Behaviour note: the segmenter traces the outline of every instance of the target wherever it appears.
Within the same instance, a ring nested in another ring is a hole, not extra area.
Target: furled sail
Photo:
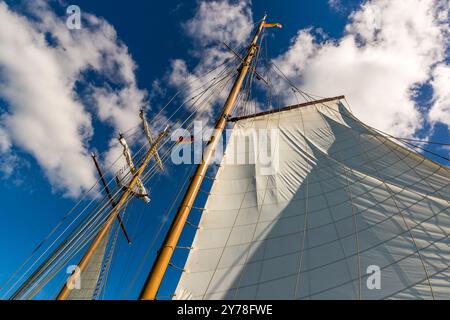
[[[450,170],[404,147],[360,122],[337,100],[288,108],[280,111],[242,118],[236,121],[226,151],[209,196],[183,272],[175,293],[175,299],[183,299],[187,292],[194,299],[450,299],[450,248],[449,244],[450,220]],[[260,139],[267,142],[269,147],[261,147]]]
[[[132,178],[135,173],[136,175],[136,168],[133,162],[130,149],[124,137],[121,135],[119,139],[120,144],[123,146],[123,154],[128,166],[128,169],[123,169],[118,172],[117,178],[117,182],[123,186],[128,185]],[[147,191],[141,179],[139,178],[136,185],[134,192],[135,195],[143,199],[144,203],[149,203],[150,199]],[[125,174],[129,171],[133,174],[131,175]],[[125,179],[121,176],[126,175]]]

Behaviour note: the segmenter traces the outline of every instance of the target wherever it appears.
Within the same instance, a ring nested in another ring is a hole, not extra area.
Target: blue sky
[[[76,127],[71,133],[79,139],[85,137],[86,141],[69,142],[81,151],[68,160],[60,154],[66,150],[64,145],[41,154],[38,146],[33,145],[33,132],[28,132],[25,139],[11,127],[17,111],[18,121],[28,114],[16,96],[0,86],[0,138],[5,138],[1,150],[2,161],[0,227],[0,284],[5,282],[79,198],[79,193],[92,179],[91,172],[83,167],[90,159],[77,162],[86,152],[95,151],[103,156],[102,160],[107,161],[110,144],[119,131],[135,126],[133,115],[142,103],[149,105],[149,115],[162,106],[179,87],[173,61],[182,61],[186,67],[184,75],[194,74],[208,64],[202,50],[215,48],[220,39],[238,43],[249,35],[231,28],[237,38],[200,38],[203,30],[189,30],[189,26],[208,27],[201,13],[202,1],[75,1],[83,12],[103,19],[117,32],[117,37],[108,38],[105,47],[88,41],[103,39],[95,29],[76,41],[85,41],[85,48],[67,40],[68,47],[54,52],[70,55],[67,61],[57,66],[76,75],[77,79],[67,97],[74,108],[67,110],[68,118],[90,129],[80,135]],[[417,13],[404,12],[387,1],[370,1],[366,7],[359,7],[366,1],[280,1],[258,0],[238,8],[236,1],[225,2],[248,28],[267,11],[270,21],[283,23],[283,29],[270,32],[268,54],[304,90],[323,96],[346,94],[356,115],[373,126],[398,136],[425,139],[449,143],[449,89],[444,87],[449,82],[448,27],[448,17],[436,15],[430,18],[425,12],[426,4],[418,0]],[[127,227],[134,241],[130,248],[119,235],[118,250],[105,294],[106,298],[135,299],[163,238],[159,237],[144,259],[165,212],[183,176],[191,166],[171,167],[166,175],[157,176],[150,184],[153,201],[148,207],[139,201],[130,206]],[[38,35],[49,26],[33,26],[36,13],[64,23],[67,4],[52,0],[47,7],[30,9],[20,1],[5,1],[9,8],[0,13],[27,21]],[[108,50],[111,61],[124,63],[118,74],[103,66],[94,66],[93,71],[85,67],[75,70],[77,64],[96,62],[86,53],[97,48]],[[180,272],[170,268],[159,293],[163,297],[170,295],[175,287]],[[40,293],[39,298],[52,298],[65,275],[61,274]],[[64,168],[52,165],[51,156],[73,164],[75,177],[68,177]],[[0,84],[9,84],[9,60],[2,60],[0,51]],[[416,13],[426,25],[411,25],[411,34],[402,34],[401,23],[407,24]],[[129,88],[129,100],[108,104],[118,91]],[[194,231],[187,226],[181,240],[182,245],[189,245]],[[431,144],[425,148],[448,157],[448,149]],[[187,253],[179,250],[172,262],[182,267]],[[113,110],[127,104],[125,115],[118,117]],[[448,7],[439,7],[436,1],[436,13],[448,11]],[[44,113],[51,113],[53,109],[37,106]],[[34,78],[37,83],[41,81],[38,67]],[[192,213],[191,221],[198,221],[199,213]],[[9,20],[2,20],[0,29],[5,29]],[[197,203],[200,208],[205,197],[200,195]],[[43,117],[42,127],[52,121]],[[431,41],[412,42],[421,37]],[[139,269],[141,274],[135,279],[133,274]],[[65,56],[58,56],[57,61],[65,61]],[[54,136],[57,144],[65,141]],[[86,117],[79,118],[79,109]],[[443,159],[432,158],[448,165]],[[62,113],[59,121],[66,121]],[[423,32],[418,38],[414,32]],[[369,64],[375,54],[375,63]],[[62,176],[72,180],[66,183]],[[204,13],[209,18],[207,6]],[[109,88],[107,92],[102,91],[102,87]],[[206,181],[204,190],[210,186]],[[391,33],[397,29],[399,34]]]

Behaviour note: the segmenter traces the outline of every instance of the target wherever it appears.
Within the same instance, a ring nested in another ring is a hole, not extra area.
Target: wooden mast
[[[78,271],[73,273],[61,290],[57,297],[57,300],[65,300],[70,293],[69,284],[74,285],[82,271],[86,268],[90,259],[102,240],[107,234],[114,221],[117,217],[121,209],[130,195],[132,189],[136,184],[149,163],[153,155],[156,153],[158,145],[167,134],[168,133],[166,128],[159,136],[148,152],[141,166],[134,175],[130,183],[127,188],[120,197],[115,206],[112,210],[104,226],[100,230],[92,242],[78,265]]]
[[[95,154],[91,154],[96,168],[105,191],[112,207],[113,209],[116,205],[108,185],[103,175],[102,171],[98,162]],[[120,215],[116,215],[121,229],[129,245],[130,243],[131,245],[131,241],[129,237],[125,227],[123,223],[123,221]]]
[[[260,35],[265,26],[265,22],[266,16],[264,16],[260,23],[256,33],[249,47],[248,52],[241,65],[238,76],[224,105],[222,113],[216,123],[214,132],[205,149],[203,160],[198,166],[184,197],[167,235],[161,248],[143,289],[140,295],[140,299],[145,300],[155,300],[161,283],[172,256],[197,195],[210,163],[212,157],[234,106],[244,80],[250,68],[251,63],[257,50],[257,42]]]

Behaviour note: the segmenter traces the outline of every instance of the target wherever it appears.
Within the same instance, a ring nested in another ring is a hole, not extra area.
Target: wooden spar
[[[116,205],[107,183],[106,182],[103,175],[100,167],[96,158],[95,154],[92,154],[92,157],[101,181],[104,187],[104,189],[107,194],[109,200],[112,207],[113,209]],[[131,245],[131,241],[124,226],[122,218],[119,213],[117,217],[119,223],[122,231],[129,245],[130,243]]]
[[[146,118],[145,113],[143,109],[142,108],[139,115],[142,120],[144,129],[144,132],[150,145],[154,144],[153,143],[153,139],[151,135],[148,123]],[[154,155],[154,158],[159,167],[161,171],[164,171],[164,167],[161,159],[158,152],[156,151]]]
[[[342,96],[337,96],[328,98],[324,98],[319,100],[315,100],[290,106],[278,109],[271,110],[258,113],[254,114],[237,117],[236,117],[229,119],[229,122],[236,122],[242,120],[253,118],[276,113],[282,112],[295,109],[313,105],[319,105],[328,102],[345,99],[345,96],[341,95]]]
[[[205,149],[203,160],[198,166],[171,226],[157,257],[140,295],[140,299],[145,300],[154,300],[158,291],[163,278],[184,227],[210,163],[212,157],[234,106],[246,75],[257,50],[257,41],[264,27],[266,16],[264,16],[260,23],[257,31],[251,43],[246,56],[241,65],[238,76],[224,105],[222,113],[216,123],[214,132],[210,140]]]
[[[130,149],[123,134],[119,134],[119,142],[123,147],[123,154],[132,174],[135,174],[136,170],[135,166],[133,162]],[[148,195],[145,187],[140,179],[137,180],[136,186],[138,190],[139,197],[146,203],[149,203],[150,201],[149,195]],[[153,146],[153,143],[149,144]],[[154,156],[157,153],[155,152]],[[119,179],[118,182],[120,181]]]
[[[107,234],[114,221],[131,193],[132,188],[136,185],[140,177],[146,168],[157,149],[158,145],[167,134],[167,128],[159,136],[148,152],[141,166],[134,175],[127,189],[123,193],[112,210],[104,226],[100,230],[92,242],[78,265],[78,271],[73,274],[64,285],[57,297],[57,300],[65,300],[68,296],[70,292],[69,285],[73,286],[82,272],[87,266],[90,259],[102,240]]]

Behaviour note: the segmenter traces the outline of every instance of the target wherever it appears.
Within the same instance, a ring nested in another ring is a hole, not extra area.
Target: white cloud
[[[293,40],[289,50],[274,60],[291,79],[303,90],[323,96],[331,96],[345,94],[348,98],[354,113],[362,120],[375,127],[400,136],[412,135],[420,127],[424,117],[417,109],[414,99],[416,87],[429,81],[433,66],[444,59],[449,40],[448,35],[448,18],[442,15],[442,10],[448,11],[450,3],[441,1],[421,0],[400,1],[374,0],[365,3],[350,16],[345,35],[340,40],[319,42],[315,39],[312,30],[301,30]]]
[[[248,1],[235,1],[222,0],[218,1],[204,1],[200,2],[194,17],[183,25],[188,35],[193,39],[204,45],[204,46],[224,42],[234,46],[245,42],[253,26],[251,9]]]
[[[0,172],[2,176],[2,179],[8,179],[13,175],[14,171],[18,166],[17,164],[19,161],[18,157],[15,154],[11,153],[6,153],[8,154],[3,154],[1,158],[0,159]]]
[[[12,143],[8,134],[5,130],[0,127],[0,178],[7,179],[11,176],[18,160],[16,155],[11,151]]]
[[[136,66],[125,45],[118,40],[114,28],[104,20],[83,12],[83,29],[71,31],[66,28],[64,18],[55,16],[44,0],[28,3],[28,9],[35,19],[29,19],[10,10],[4,2],[0,2],[0,75],[0,95],[7,103],[7,107],[0,115],[0,152],[3,159],[13,159],[12,147],[18,147],[34,156],[55,188],[76,197],[96,180],[94,168],[88,155],[89,141],[93,137],[92,116],[110,125],[115,134],[139,124],[138,109],[146,105],[147,93],[139,89],[135,77]],[[434,104],[428,117],[429,121],[449,123],[449,66],[442,63],[449,40],[448,1],[430,0],[413,0],[405,1],[373,0],[367,2],[351,15],[345,34],[341,39],[331,40],[324,37],[317,39],[315,29],[300,30],[294,38],[289,49],[274,60],[297,85],[306,91],[326,96],[346,94],[357,117],[371,125],[394,134],[404,136],[414,134],[426,117],[419,112],[414,102],[416,86],[430,81],[434,89]],[[216,1],[201,1],[193,18],[182,25],[184,29],[194,42],[191,54],[199,62],[192,68],[184,60],[174,59],[167,78],[170,85],[181,90],[184,97],[191,96],[194,90],[205,83],[208,79],[199,80],[199,76],[222,63],[233,55],[221,45],[222,40],[237,49],[248,42],[254,24],[249,1],[220,0]],[[87,70],[93,70],[110,84],[96,87],[87,83],[82,73]],[[107,155],[108,164],[122,152],[112,140]],[[88,86],[88,97],[79,97],[73,88],[77,82]],[[94,107],[89,107],[81,101],[90,101]],[[50,44],[47,39],[48,34],[55,40]],[[288,92],[282,86],[278,83],[279,89]],[[205,108],[211,112],[212,105]]]
[[[235,48],[242,47],[247,41],[253,29],[253,23],[250,5],[250,1],[237,1],[221,0],[219,1],[203,1],[199,2],[196,13],[193,18],[182,25],[185,32],[194,41],[195,47],[191,52],[192,56],[198,59],[198,63],[190,70],[186,62],[181,59],[174,59],[171,64],[171,69],[168,76],[169,84],[182,91],[184,98],[191,97],[196,89],[204,85],[218,74],[213,72],[205,78],[200,78],[200,76],[219,66],[227,59],[234,56],[231,52],[223,46],[222,41]],[[224,90],[215,101],[204,105],[198,115],[200,117],[211,112],[214,104],[220,104],[226,97],[226,93]]]
[[[334,10],[338,12],[342,12],[344,8],[342,3],[341,0],[328,0],[328,5]]]
[[[118,91],[102,88],[96,88],[94,91],[94,95],[98,108],[98,115],[100,120],[110,123],[116,131],[116,133],[120,132],[124,132],[140,124],[139,111],[140,107],[144,107],[146,94],[138,89],[133,85]]]
[[[0,80],[0,95],[7,103],[7,109],[3,111],[0,124],[0,141],[2,151],[7,152],[11,143],[34,156],[55,188],[64,192],[69,196],[76,197],[84,190],[91,187],[96,180],[95,172],[88,154],[88,143],[94,132],[92,125],[90,110],[83,104],[74,89],[77,82],[87,84],[82,73],[87,70],[92,70],[115,85],[115,90],[90,87],[90,100],[96,102],[97,107],[95,111],[101,121],[109,122],[115,131],[128,129],[138,122],[138,110],[144,103],[146,93],[137,88],[134,72],[136,67],[125,46],[118,40],[114,28],[105,21],[92,15],[84,13],[83,29],[79,30],[67,30],[65,23],[65,18],[56,16],[43,0],[27,4],[27,14],[32,15],[34,19],[29,19],[16,12],[12,12],[4,2],[0,3],[0,20],[2,24],[0,31],[0,67],[3,76]],[[49,35],[53,41],[48,41]]]
[[[11,147],[11,142],[9,136],[5,130],[0,127],[0,154],[5,153],[9,151]]]
[[[429,115],[430,121],[434,123],[441,122],[445,124],[450,128],[450,65],[440,64],[433,70],[433,79],[431,83],[434,91],[434,103],[430,111]]]

